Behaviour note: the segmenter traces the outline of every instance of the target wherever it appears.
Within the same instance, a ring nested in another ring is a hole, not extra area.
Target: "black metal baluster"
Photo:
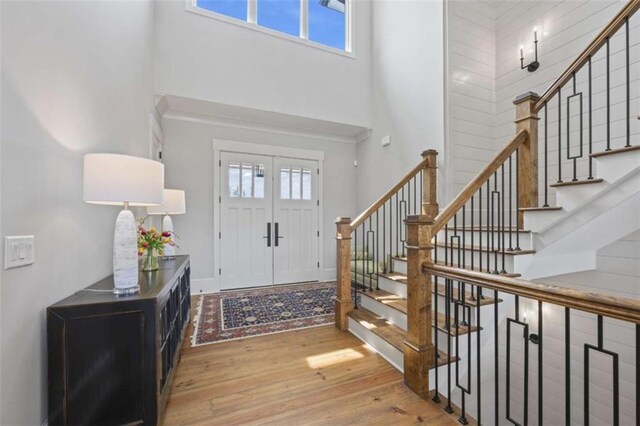
[[[376,224],[375,231],[375,251],[376,253],[374,266],[376,281],[376,290],[379,290],[379,276],[378,278],[380,261],[379,252],[379,207],[376,211],[375,215],[376,221],[375,219]]]
[[[437,326],[434,330],[435,334],[435,359],[436,363],[435,374],[435,393],[432,399],[434,402],[438,403],[440,402],[439,393],[439,375],[438,360],[440,356],[439,349],[439,334]],[[434,277],[435,311],[436,322],[439,317],[439,305],[438,301],[439,295],[439,278],[436,274]],[[438,237],[437,233],[434,237],[434,263],[437,264],[438,262]],[[431,321],[429,318],[427,321]],[[448,357],[451,354],[447,354]]]
[[[571,425],[571,413],[570,396],[571,392],[570,388],[571,380],[571,371],[570,348],[570,310],[567,306],[565,309],[565,417],[565,421],[566,425]]]
[[[414,215],[419,214],[418,211],[418,204],[420,204],[420,208],[422,203],[418,203],[417,191],[417,187],[416,176],[413,177],[414,185],[413,184],[414,192],[414,209],[413,211]]]
[[[477,298],[478,302],[476,306],[476,325],[477,329],[476,333],[476,343],[477,379],[477,389],[476,402],[477,411],[476,416],[477,424],[480,425],[482,424],[481,419],[481,412],[482,414],[481,405],[481,334],[481,316],[480,301],[482,297],[482,288],[477,285]]]
[[[630,118],[631,114],[630,109],[630,64],[629,33],[629,18],[628,15],[625,19],[625,40],[626,80],[626,142],[625,147],[630,147]]]
[[[478,269],[481,273],[482,271],[482,253],[482,198],[482,186],[480,186],[479,191],[478,202],[479,200],[479,215],[478,224],[479,230],[478,228],[479,238],[479,264]]]
[[[521,216],[519,212],[520,207],[519,204],[520,200],[519,195],[519,148],[518,148],[515,155],[516,171],[515,175],[516,177],[516,210],[517,214],[516,219],[516,244],[515,251],[521,251],[519,243],[520,239],[519,237],[522,226],[521,221]]]
[[[423,182],[424,180],[423,175],[423,171],[421,168],[420,173],[419,181],[420,183],[420,188],[419,197],[418,199],[420,200],[419,207],[419,211],[418,209],[419,214],[424,214],[422,207],[423,199],[423,193],[424,195],[423,188]]]
[[[611,151],[610,142],[610,129],[611,125],[610,114],[610,41],[608,36],[606,39],[606,95],[606,140],[607,142],[606,147],[606,151]]]
[[[353,289],[353,294],[354,308],[358,310],[357,295],[358,277],[357,262],[358,258],[357,233],[357,228],[353,231],[354,237],[354,247],[352,255],[352,260],[354,267],[353,275],[354,273],[354,279],[352,279]]]
[[[544,424],[543,419],[543,349],[543,308],[542,301],[538,301],[538,371],[538,420],[537,424],[541,425]]]
[[[486,202],[487,200],[486,228],[487,235],[486,250],[486,259],[487,273],[489,273],[491,268],[490,267],[490,260],[491,224],[490,217],[491,211],[491,207],[492,201],[491,203],[490,176],[487,180],[486,188],[487,194]]]
[[[399,202],[399,194],[397,191],[396,196],[396,249],[396,257],[400,257],[400,232],[399,234],[400,228],[400,224],[401,220]]]
[[[471,247],[474,247],[475,232],[474,225],[474,199],[475,195],[472,194],[470,204],[470,217],[471,221],[470,225],[471,239]],[[471,261],[470,270],[474,270],[475,263],[474,259],[475,255],[473,250],[470,257]],[[476,286],[471,285],[471,293],[470,300],[474,301],[476,300],[474,291]]]
[[[636,419],[640,419],[640,324],[636,324]]]
[[[577,181],[577,160],[578,156],[572,156],[570,152],[570,124],[571,120],[570,111],[570,99],[576,95],[576,75],[574,71],[572,74],[573,91],[573,95],[567,99],[567,152],[568,158],[573,160],[573,177],[572,181]],[[582,155],[582,101],[580,107],[580,158]]]
[[[501,167],[501,204],[501,212],[500,216],[501,222],[499,223],[500,227],[499,234],[501,237],[499,242],[501,251],[502,259],[502,268],[500,273],[506,273],[505,264],[505,233],[504,229],[505,225],[505,169],[504,162]]]
[[[451,332],[450,313],[451,298],[452,288],[452,280],[446,278],[445,283],[446,287],[445,294],[445,326],[447,337],[447,353],[450,357],[451,352]],[[448,413],[453,413],[453,409],[451,403],[451,364],[450,361],[447,365],[447,405],[444,410]],[[438,329],[436,326],[436,333]],[[437,318],[436,323],[437,325]]]
[[[547,103],[545,100],[544,105],[544,203],[543,207],[549,207],[548,200],[548,112]]]
[[[366,227],[364,221],[361,226],[362,230],[363,250],[362,260],[363,286],[363,291],[366,292],[366,278],[368,270],[368,263],[366,259],[368,256],[368,239],[366,235]]]
[[[495,335],[494,344],[494,374],[495,392],[494,396],[495,400],[495,425],[498,426],[499,424],[499,320],[498,295],[498,291],[494,289],[494,331]]]
[[[402,196],[402,200],[400,203],[402,216],[399,218],[401,223],[400,226],[401,233],[402,253],[402,257],[405,258],[406,256],[406,226],[404,222],[407,217],[407,203],[405,199],[405,186],[403,186],[401,190]]]
[[[562,89],[561,86],[558,90],[558,179],[557,183],[562,183],[562,161],[561,154],[562,150],[561,143],[562,126],[561,125],[561,112],[562,108],[561,107],[562,100],[561,93]]]
[[[591,155],[593,151],[593,146],[592,123],[592,60],[590,55],[588,58],[588,93],[589,101],[588,105],[589,113],[589,172],[588,179],[593,179],[593,159]]]
[[[513,224],[512,220],[513,216],[512,199],[512,173],[513,175],[512,166],[512,154],[509,157],[509,251],[513,250],[512,237]]]
[[[583,423],[587,426],[590,424],[590,394],[589,390],[590,374],[590,359],[589,354],[591,350],[607,355],[612,356],[613,366],[613,426],[619,426],[620,422],[619,417],[619,354],[604,348],[603,325],[603,319],[602,315],[597,315],[597,346],[588,343],[584,344],[584,416]]]
[[[391,266],[387,264],[386,241],[386,202],[387,204],[386,200],[382,207],[383,217],[382,235],[383,237],[383,247],[382,251],[384,259],[383,260],[383,273],[388,273],[390,268],[388,267]]]
[[[408,199],[407,206],[405,209],[406,213],[409,214],[411,211],[411,198],[412,200],[411,194],[412,196],[411,189],[411,180],[410,178],[407,182],[407,184],[405,185],[407,189],[407,197]],[[405,220],[407,216],[407,215],[405,215]],[[404,186],[403,189],[404,191]]]

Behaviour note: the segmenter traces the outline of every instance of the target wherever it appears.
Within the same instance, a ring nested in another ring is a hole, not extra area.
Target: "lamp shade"
[[[144,158],[115,154],[87,154],[84,158],[84,201],[88,203],[108,205],[120,205],[127,203],[132,206],[150,206],[163,204],[164,198],[164,165],[159,162]]]
[[[152,215],[160,215],[167,214],[174,215],[186,213],[185,198],[185,194],[184,190],[164,189],[164,202],[162,205],[149,207],[147,209],[147,214]]]

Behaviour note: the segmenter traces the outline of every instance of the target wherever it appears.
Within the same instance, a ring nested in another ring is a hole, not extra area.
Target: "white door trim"
[[[219,292],[221,287],[219,268],[221,264],[221,258],[220,254],[221,248],[219,235],[221,231],[220,212],[220,163],[222,151],[250,154],[257,154],[318,161],[319,174],[318,179],[318,228],[320,235],[318,239],[318,260],[320,265],[318,269],[318,279],[322,279],[321,274],[324,269],[323,242],[324,231],[323,226],[324,186],[323,182],[324,178],[324,151],[319,151],[272,145],[226,140],[214,138],[212,142],[213,154],[213,175],[216,180],[213,186],[214,194],[214,215],[213,219],[214,225],[214,273],[213,282],[214,292]]]

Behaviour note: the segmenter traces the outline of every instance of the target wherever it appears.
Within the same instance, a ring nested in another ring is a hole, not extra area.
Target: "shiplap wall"
[[[496,50],[494,5],[486,1],[475,0],[471,1],[445,1],[447,21],[446,27],[447,65],[446,119],[447,123],[446,165],[446,193],[443,201],[450,201],[495,155],[494,138],[495,110],[495,60]]]
[[[625,4],[625,0],[553,1],[525,1],[517,2],[508,0],[497,3],[495,20],[496,30],[496,96],[495,137],[496,150],[502,147],[514,133],[514,98],[520,94],[531,91],[542,94],[611,19]],[[611,148],[624,147],[626,134],[625,81],[625,43],[624,30],[619,30],[610,42],[611,132]],[[604,151],[606,142],[606,72],[605,51],[601,50],[592,58],[593,152]],[[631,106],[630,119],[632,144],[639,142],[640,122],[636,118],[640,112],[640,14],[630,19],[630,83]],[[558,181],[558,95],[548,103],[548,124],[547,128],[548,154],[548,181],[552,183]],[[588,103],[588,70],[586,66],[576,74],[576,93],[583,92],[583,157],[577,161],[577,179],[586,178],[588,174],[588,140],[589,136]],[[573,179],[573,164],[566,158],[567,126],[567,96],[574,93],[571,82],[563,87],[561,99],[561,147],[562,181]],[[540,69],[533,73],[520,69],[519,49],[522,44],[525,49],[525,64],[533,58],[533,30],[537,27]],[[571,103],[571,152],[574,156],[578,149],[579,136],[578,103],[577,99]],[[539,114],[539,142],[541,150],[544,143],[545,113],[543,109]],[[542,203],[544,194],[543,179],[544,157],[541,151],[539,159],[540,199]],[[555,191],[549,189],[549,205],[555,205]]]
[[[623,6],[625,1],[596,0],[574,1],[506,1],[447,1],[447,191],[446,200],[450,200],[514,135],[515,97],[530,90],[541,94],[566,68],[591,40]],[[596,270],[545,279],[546,283],[634,298],[640,297],[640,232],[599,250]],[[564,309],[544,305],[544,424],[564,424],[565,399],[564,394]],[[620,392],[621,424],[634,424],[634,328],[618,321],[604,320],[605,347],[620,354]],[[583,424],[583,402],[584,342],[595,343],[596,318],[592,315],[572,311],[571,360],[571,424]],[[613,148],[624,145],[625,129],[624,92],[621,85],[624,81],[624,36],[619,33],[611,42],[611,143]],[[611,424],[611,359],[591,354],[591,424]],[[605,60],[602,51],[592,60],[593,92],[593,152],[603,150],[605,142]],[[640,80],[638,63],[640,59],[639,27],[640,15],[635,15],[630,22],[631,101],[631,144],[639,144]],[[511,415],[518,421],[522,421],[523,385],[523,348],[516,346],[522,342],[520,329],[513,330]],[[493,357],[492,324],[483,342],[483,364],[488,367],[482,373],[483,423],[492,423],[494,382]],[[506,315],[513,317],[513,305],[506,300],[500,307],[500,419],[504,424],[505,391]],[[548,109],[549,183],[557,180],[558,153],[557,142],[557,97]],[[537,345],[529,345],[529,423],[540,424],[537,417]],[[538,28],[540,69],[533,74],[519,68],[519,47],[524,44],[526,60],[531,58],[534,26]],[[521,319],[524,311],[533,332],[537,331],[537,305],[522,301]],[[585,91],[582,104],[587,112],[586,73],[577,74],[577,91]],[[588,152],[585,138],[585,159],[578,161],[578,178],[587,177],[586,158]],[[561,106],[562,116],[566,114],[566,94],[574,88],[570,85],[565,88]],[[466,404],[472,417],[476,412],[475,398],[469,397]],[[572,168],[563,159],[563,180],[572,175]],[[544,118],[540,123],[540,145],[544,143]],[[566,149],[566,120],[562,128],[563,141],[562,150]],[[588,138],[588,120],[583,121],[584,137]],[[471,376],[475,379],[475,359],[472,355]],[[553,190],[549,192],[549,204],[556,202]],[[459,402],[460,389],[453,391],[454,401]],[[485,139],[493,132],[493,147]],[[540,176],[545,165],[540,157]],[[467,370],[468,362],[462,361],[463,370]],[[483,325],[490,313],[483,313]],[[544,193],[540,187],[541,202]]]

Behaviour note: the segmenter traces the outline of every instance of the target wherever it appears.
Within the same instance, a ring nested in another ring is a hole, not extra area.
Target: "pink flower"
[[[171,236],[171,232],[167,231],[164,231],[162,234],[163,237],[167,238]]]

